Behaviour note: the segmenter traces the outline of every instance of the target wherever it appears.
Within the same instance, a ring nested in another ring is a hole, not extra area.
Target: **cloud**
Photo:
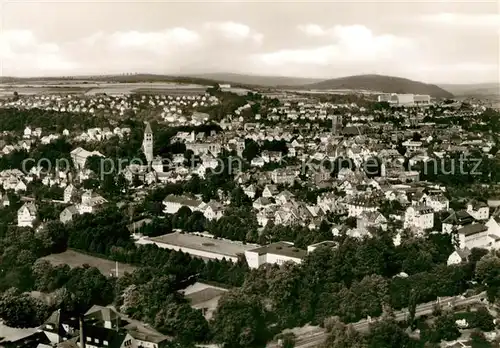
[[[409,39],[392,35],[374,35],[371,30],[361,25],[344,26],[340,25],[327,29],[323,29],[319,26],[310,24],[303,26],[299,26],[299,29],[309,35],[326,37],[328,41],[325,45],[313,48],[301,49],[286,49],[268,53],[258,54],[254,56],[256,60],[269,65],[298,64],[314,64],[323,65],[342,62],[371,62],[379,60],[389,60],[396,57],[400,57],[401,53],[407,53],[414,50],[414,43]]]
[[[322,36],[326,34],[326,33],[321,26],[314,24],[307,24],[303,25],[299,25],[298,28],[299,30],[309,36]]]
[[[495,28],[500,29],[500,14],[476,14],[454,13],[441,13],[437,14],[424,15],[420,18],[422,21],[431,23],[447,25],[467,27],[484,28]]]
[[[209,22],[205,24],[205,29],[215,31],[220,33],[226,38],[230,40],[240,41],[247,40],[251,40],[257,43],[261,43],[263,39],[263,34],[257,32],[245,24],[229,21],[226,22]]]
[[[156,32],[140,32],[136,31],[120,32],[116,32],[109,37],[111,43],[117,47],[122,48],[143,49],[159,53],[165,53],[165,49],[171,49],[177,46],[184,46],[184,47],[198,43],[201,40],[199,34],[194,31],[181,27],[177,27]]]
[[[423,67],[422,69],[430,71],[438,71],[442,70],[451,71],[460,71],[485,72],[489,72],[494,71],[499,69],[499,65],[495,64],[491,64],[472,62],[464,62],[455,64],[438,65]]]
[[[45,42],[36,37],[30,30],[5,30],[0,32],[0,58],[2,70],[1,75],[26,75],[36,71],[40,74],[49,73],[64,73],[72,70],[76,68],[77,64],[67,59],[65,55],[57,44],[50,42]]]

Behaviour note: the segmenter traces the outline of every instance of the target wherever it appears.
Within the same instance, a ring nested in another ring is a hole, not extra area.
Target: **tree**
[[[487,347],[491,346],[487,340],[483,332],[477,329],[470,334],[470,338],[472,342],[472,347]]]
[[[68,231],[62,223],[58,221],[49,221],[41,231],[37,233],[36,237],[44,242],[47,247],[48,253],[57,253],[65,251],[67,247],[68,237]]]
[[[401,329],[393,319],[385,319],[375,323],[370,326],[370,331],[367,337],[368,348],[393,347],[410,347],[410,339],[406,333]]]
[[[493,321],[494,317],[491,315],[486,307],[480,307],[474,314],[474,315],[473,319],[471,323],[469,323],[471,327],[474,327],[486,332],[492,331],[495,327],[495,325]]]
[[[261,150],[259,146],[254,140],[250,139],[246,139],[245,142],[245,149],[243,150],[242,157],[246,159],[249,162],[254,158],[258,156],[261,152]]]
[[[238,187],[234,189],[231,193],[231,204],[238,207],[244,205],[251,205],[252,202],[250,198],[247,196],[242,188],[238,186]]]
[[[325,325],[328,335],[325,343],[320,347],[325,348],[360,348],[365,347],[365,341],[363,336],[356,330],[350,325],[347,326],[338,319],[338,317],[334,317],[329,320]]]
[[[484,256],[488,254],[488,250],[486,249],[476,248],[472,248],[471,251],[471,253],[469,257],[469,262],[476,263]]]
[[[500,288],[500,258],[494,255],[490,254],[483,257],[477,262],[475,274],[478,281],[483,283],[487,288],[487,294],[489,302],[495,302],[496,298],[497,299]]]
[[[183,341],[188,342],[201,342],[207,340],[208,330],[208,324],[202,315],[200,310],[194,309],[187,303],[183,303],[179,304],[174,302],[170,302],[161,310],[155,315],[155,326],[162,332],[174,335]]]
[[[416,293],[415,289],[411,289],[409,298],[408,311],[409,313],[408,322],[411,326],[413,323],[415,318],[417,302],[418,298],[417,291]]]
[[[252,347],[264,344],[270,338],[267,330],[266,313],[260,298],[256,296],[250,296],[243,294],[238,290],[234,290],[223,295],[214,314],[212,325],[212,330],[214,334],[214,341],[227,347],[236,348]]]
[[[431,340],[434,342],[439,342],[443,340],[447,341],[451,341],[457,339],[461,335],[459,330],[455,322],[454,316],[446,312],[446,314],[439,316],[435,321],[433,325],[432,331],[432,336]]]
[[[48,314],[48,308],[44,303],[36,299],[25,293],[23,294],[18,290],[13,287],[0,296],[0,318],[2,318],[6,325],[13,327],[20,328],[34,327],[40,325],[46,318]]]

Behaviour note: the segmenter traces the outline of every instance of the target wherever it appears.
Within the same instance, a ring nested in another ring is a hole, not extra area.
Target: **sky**
[[[258,75],[309,77],[325,79],[360,74],[380,74],[404,77],[430,83],[471,83],[498,82],[500,78],[500,1],[494,1],[368,1],[334,1],[318,2],[258,1],[246,2],[224,1],[90,1],[44,1],[0,0],[0,73],[4,76],[57,76],[128,73],[151,73],[179,75],[220,72],[228,72]]]

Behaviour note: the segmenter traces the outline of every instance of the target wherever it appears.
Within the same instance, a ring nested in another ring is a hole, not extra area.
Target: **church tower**
[[[332,122],[332,132],[334,136],[338,136],[341,135],[343,126],[342,124],[343,120],[342,119],[342,115],[333,115]]]
[[[148,163],[150,165],[153,160],[153,133],[151,128],[149,122],[146,122],[146,127],[144,132],[144,136],[142,145],[142,149]]]

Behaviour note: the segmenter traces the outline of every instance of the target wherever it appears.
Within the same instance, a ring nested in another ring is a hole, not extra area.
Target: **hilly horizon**
[[[316,83],[305,85],[303,88],[324,90],[333,89],[358,89],[388,93],[401,93],[422,94],[426,94],[436,98],[452,98],[454,95],[450,92],[434,84],[429,84],[400,77],[372,74],[365,75],[357,75],[331,79],[326,80]]]
[[[392,93],[402,93],[427,94],[437,98],[451,98],[455,95],[448,90],[436,85],[399,77],[373,74],[355,75],[329,79],[308,78],[304,77],[274,76],[268,76],[252,75],[229,73],[207,73],[209,74],[187,75],[199,78],[209,79],[220,82],[231,83],[236,83],[244,85],[281,88],[286,89],[293,89],[297,88],[323,90],[347,89],[352,90],[368,90],[377,92]]]
[[[470,96],[474,97],[489,96],[500,97],[500,83],[478,83],[476,84],[440,84],[439,86],[444,89],[452,93],[456,96]]]
[[[233,73],[227,73],[222,72],[218,73],[214,73],[190,74],[186,76],[224,82],[229,83],[235,83],[247,85],[253,85],[267,87],[276,87],[285,85],[288,86],[299,86],[323,81],[325,79],[317,78],[294,77],[288,76],[269,76]]]
[[[0,83],[9,83],[62,81],[86,79],[98,82],[167,82],[194,83],[206,85],[212,85],[216,83],[228,83],[238,87],[257,87],[285,89],[332,90],[340,89],[357,90],[366,90],[387,93],[402,93],[427,94],[437,98],[450,98],[454,96],[475,95],[500,95],[500,85],[496,83],[454,84],[431,84],[400,77],[372,74],[356,75],[330,79],[309,78],[303,77],[251,75],[235,73],[204,73],[202,74],[168,75],[158,74],[127,74],[82,76],[22,77],[0,76]]]

